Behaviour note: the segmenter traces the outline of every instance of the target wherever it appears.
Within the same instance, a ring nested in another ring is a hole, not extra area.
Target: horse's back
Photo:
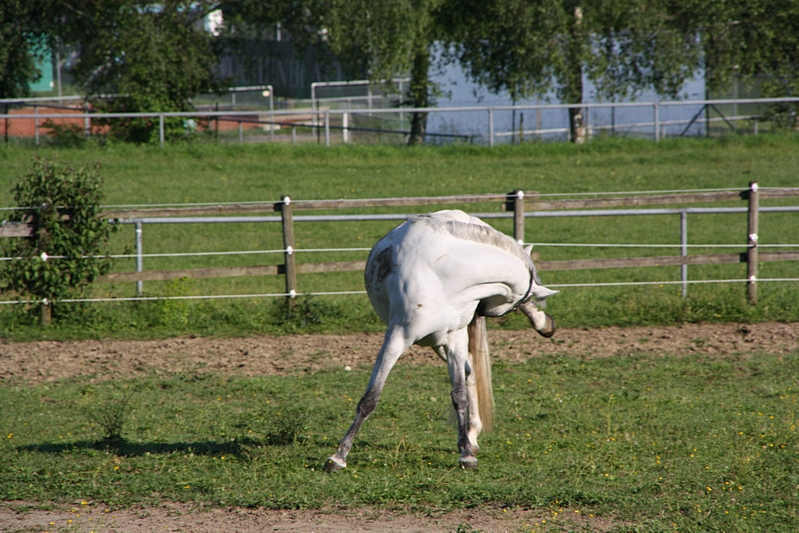
[[[512,239],[492,228],[480,220],[461,211],[447,210],[412,218],[390,232],[373,247],[367,262],[364,276],[367,293],[374,308],[385,323],[411,323],[417,320],[425,320],[433,328],[439,327],[449,329],[471,319],[479,300],[496,296],[502,301],[509,299],[514,292],[526,290],[529,282],[529,270],[520,256],[520,248]]]

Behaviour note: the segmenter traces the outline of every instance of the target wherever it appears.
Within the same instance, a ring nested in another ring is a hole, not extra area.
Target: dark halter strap
[[[509,308],[508,310],[503,313],[499,315],[491,315],[480,312],[478,306],[478,314],[494,318],[498,318],[507,315],[512,312],[522,303],[526,301],[531,297],[534,280],[533,270],[531,268],[530,273],[530,280],[527,291],[523,297]]]

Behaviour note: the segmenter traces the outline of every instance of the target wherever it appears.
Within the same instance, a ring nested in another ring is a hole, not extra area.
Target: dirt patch
[[[358,334],[354,335],[303,335],[279,337],[261,336],[242,338],[182,338],[142,341],[99,341],[11,343],[0,341],[0,382],[49,382],[80,376],[88,376],[97,381],[181,372],[191,374],[210,372],[243,376],[282,375],[372,364],[382,341],[382,334]],[[489,332],[492,359],[509,362],[521,362],[531,357],[555,354],[606,357],[632,353],[667,354],[703,353],[712,356],[743,355],[757,352],[785,354],[799,350],[799,324],[763,323],[747,325],[725,324],[700,325],[692,324],[676,327],[581,329],[559,330],[552,339],[543,339],[531,331],[507,331],[493,330]],[[399,364],[443,364],[430,349],[414,347],[401,358]]]
[[[597,516],[584,516],[568,508],[554,516],[551,511],[488,508],[424,514],[373,509],[327,509],[312,511],[272,511],[261,509],[223,509],[172,503],[151,509],[109,509],[97,502],[76,502],[73,506],[49,505],[32,502],[0,502],[0,532],[117,532],[178,531],[200,533],[223,531],[247,533],[264,531],[334,533],[355,531],[385,533],[480,531],[485,532],[547,530],[603,532],[625,526],[619,522]],[[371,365],[383,339],[381,334],[360,334],[208,339],[194,338],[142,341],[96,341],[12,343],[0,341],[0,383],[44,383],[85,375],[96,381],[182,372],[192,374],[209,372],[247,376],[311,373],[324,369]],[[575,355],[591,358],[643,353],[658,355],[704,354],[709,357],[745,357],[753,353],[786,354],[799,351],[799,324],[766,323],[749,325],[686,325],[678,327],[621,328],[560,330],[552,339],[542,339],[530,331],[489,331],[492,359],[514,363],[545,355]],[[414,347],[398,364],[444,364],[430,350]]]
[[[593,516],[583,516],[573,511],[563,510],[556,515],[551,512],[514,509],[496,509],[462,510],[445,513],[430,512],[425,514],[369,509],[331,509],[316,511],[273,511],[261,509],[207,508],[182,504],[169,504],[157,508],[114,510],[99,504],[64,506],[47,510],[34,509],[24,502],[0,503],[0,532],[68,531],[101,533],[123,531],[127,533],[149,533],[155,531],[206,533],[230,532],[245,533],[279,532],[288,533],[343,533],[348,532],[391,533],[453,533],[457,531],[506,532],[538,530],[542,526],[560,526],[555,530],[605,532],[622,524]]]

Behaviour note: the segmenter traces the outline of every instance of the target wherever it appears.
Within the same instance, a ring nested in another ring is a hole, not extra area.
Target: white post
[[[164,128],[164,117],[163,115],[159,115],[159,134],[160,148],[164,148],[165,137]]]
[[[325,139],[326,146],[330,147],[330,115],[329,111],[325,111],[324,116]]]
[[[494,148],[494,117],[493,108],[489,108],[488,112],[489,114],[489,123],[488,127],[489,131],[489,147]]]
[[[62,66],[59,46],[61,41],[56,41],[56,65],[57,85],[58,99],[59,103],[62,103],[62,81],[61,68]]]
[[[350,139],[348,127],[349,127],[349,113],[342,113],[342,139],[344,144],[349,144]]]
[[[84,105],[84,109],[85,113],[84,118],[84,133],[87,138],[91,135],[91,124],[89,116],[89,106],[87,101]]]
[[[239,121],[238,124],[238,131],[239,143],[242,144],[243,144],[243,126],[241,121]]]
[[[269,93],[270,120],[271,124],[270,129],[270,141],[274,141],[274,132],[276,127],[275,123],[274,108],[274,92],[273,88],[270,84],[268,87]]]
[[[398,79],[399,90],[399,102],[398,102],[400,109],[402,109],[403,101],[403,86],[402,79]],[[399,117],[400,130],[402,130],[404,126],[404,113],[400,110]]]
[[[681,233],[681,256],[685,257],[688,255],[687,220],[687,213],[684,209],[680,211]],[[688,282],[688,265],[684,263],[681,267],[682,295],[683,298],[687,297],[688,287],[687,280]]]
[[[142,221],[136,221],[135,225],[136,247],[136,272],[143,272],[143,263],[142,226]],[[136,282],[137,290],[137,296],[141,297],[143,293],[143,281],[140,280]]]
[[[654,123],[654,132],[655,142],[659,142],[659,125],[660,127],[659,120],[659,109],[658,102],[653,103]]]

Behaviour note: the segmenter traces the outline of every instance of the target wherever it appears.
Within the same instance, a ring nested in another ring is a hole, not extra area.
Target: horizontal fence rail
[[[356,251],[365,252],[370,248],[297,249],[294,239],[294,222],[372,221],[405,220],[414,214],[294,215],[294,211],[350,209],[385,207],[417,207],[499,202],[503,211],[474,214],[482,219],[513,218],[515,239],[524,244],[524,220],[528,218],[677,215],[681,217],[681,241],[679,245],[663,244],[533,243],[539,246],[649,247],[680,248],[680,255],[545,261],[536,253],[536,263],[540,271],[555,271],[618,268],[681,266],[681,282],[650,282],[664,284],[681,283],[685,296],[689,284],[698,282],[687,278],[687,265],[747,263],[747,278],[729,281],[746,282],[750,303],[757,302],[757,279],[758,263],[781,261],[799,261],[799,251],[760,252],[760,248],[799,248],[799,244],[762,244],[757,234],[759,213],[799,213],[799,206],[759,206],[760,199],[786,199],[799,197],[799,188],[760,188],[754,181],[747,190],[708,190],[679,193],[672,191],[650,191],[648,195],[631,196],[624,193],[614,193],[602,198],[549,199],[550,195],[519,191],[503,194],[456,195],[437,197],[356,199],[348,200],[295,200],[287,197],[275,202],[180,206],[133,207],[125,209],[107,205],[102,216],[119,224],[134,225],[136,229],[136,253],[114,256],[120,258],[136,258],[136,271],[111,273],[98,278],[97,282],[137,282],[138,298],[149,299],[142,296],[142,284],[146,281],[164,281],[185,278],[199,279],[281,275],[286,278],[286,292],[262,296],[288,296],[291,300],[301,293],[297,281],[297,274],[357,271],[365,270],[364,260],[315,263],[296,263],[296,253]],[[149,224],[253,223],[280,223],[283,229],[284,247],[276,250],[143,254],[143,226]],[[746,212],[748,220],[745,237],[740,244],[687,244],[687,216],[693,214],[726,214]],[[143,270],[144,257],[175,257],[237,254],[283,254],[283,264],[172,270]],[[0,228],[0,237],[18,238],[30,236],[35,229],[29,224],[4,224]],[[648,208],[639,206],[722,202],[747,201],[747,207],[704,207]],[[703,248],[738,248],[741,252],[713,254],[688,254],[688,247]],[[596,287],[650,284],[649,282],[589,284]],[[104,298],[86,301],[126,301],[130,298]],[[278,211],[279,216],[241,216]],[[363,291],[343,291],[334,294],[361,294]],[[236,295],[214,295],[207,298],[232,298]],[[626,207],[630,209],[596,209],[601,207]],[[69,260],[53,256],[42,260]],[[587,286],[580,284],[562,284],[558,286]],[[798,281],[776,278],[771,281]],[[701,280],[715,283],[721,280]]]

